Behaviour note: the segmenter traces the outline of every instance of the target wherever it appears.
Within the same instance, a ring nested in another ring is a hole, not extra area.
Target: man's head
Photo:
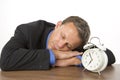
[[[62,21],[60,21],[56,24],[55,28],[52,33],[51,32],[50,38],[48,42],[48,47],[49,49],[60,50],[65,51],[79,49],[79,50],[82,49],[83,46],[85,45],[89,38],[90,34],[90,30],[88,25],[86,21],[81,18],[77,16],[71,16]]]

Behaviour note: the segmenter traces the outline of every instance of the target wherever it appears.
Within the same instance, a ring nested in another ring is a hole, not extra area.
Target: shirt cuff
[[[49,50],[50,56],[50,64],[53,65],[55,64],[55,56],[52,50]]]
[[[82,56],[78,55],[80,56],[76,56],[79,60],[80,58],[80,62],[82,60]],[[75,66],[79,67],[83,67],[82,63]]]

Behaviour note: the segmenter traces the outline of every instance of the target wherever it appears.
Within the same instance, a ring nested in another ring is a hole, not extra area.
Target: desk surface
[[[111,66],[108,66],[105,70],[101,72],[101,75],[99,75],[96,73],[90,72],[86,70],[84,72],[83,69],[78,67],[60,67],[52,68],[51,70],[47,70],[33,71],[10,71],[6,72],[4,71],[0,71],[0,80],[120,80],[120,64],[115,64]]]

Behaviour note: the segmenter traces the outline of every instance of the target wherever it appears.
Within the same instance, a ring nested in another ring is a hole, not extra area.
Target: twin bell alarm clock
[[[91,41],[89,42],[83,47],[85,51],[82,56],[82,61],[81,59],[83,67],[89,71],[94,72],[98,72],[100,75],[101,70],[102,71],[107,67],[108,63],[108,58],[109,58],[107,54],[111,53],[109,52],[113,53],[109,50],[108,52],[108,49],[103,46],[104,45],[100,43],[100,39],[97,37],[93,37],[89,40]],[[92,43],[91,39],[92,40],[96,38],[97,40],[98,38],[99,44],[96,44]]]

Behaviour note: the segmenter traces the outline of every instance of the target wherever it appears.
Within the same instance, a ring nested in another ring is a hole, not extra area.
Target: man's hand
[[[81,62],[78,58],[74,57],[72,58],[59,60],[56,60],[55,66],[64,67],[68,66],[77,65],[81,64]]]
[[[70,51],[63,51],[53,50],[56,60],[56,62],[54,66],[64,67],[67,66],[73,65],[77,65],[81,64],[81,62],[76,56],[84,54],[82,53],[84,52]]]
[[[55,56],[56,59],[66,59],[71,58],[76,56],[84,54],[82,52],[74,51],[63,51],[53,50],[53,52]]]

